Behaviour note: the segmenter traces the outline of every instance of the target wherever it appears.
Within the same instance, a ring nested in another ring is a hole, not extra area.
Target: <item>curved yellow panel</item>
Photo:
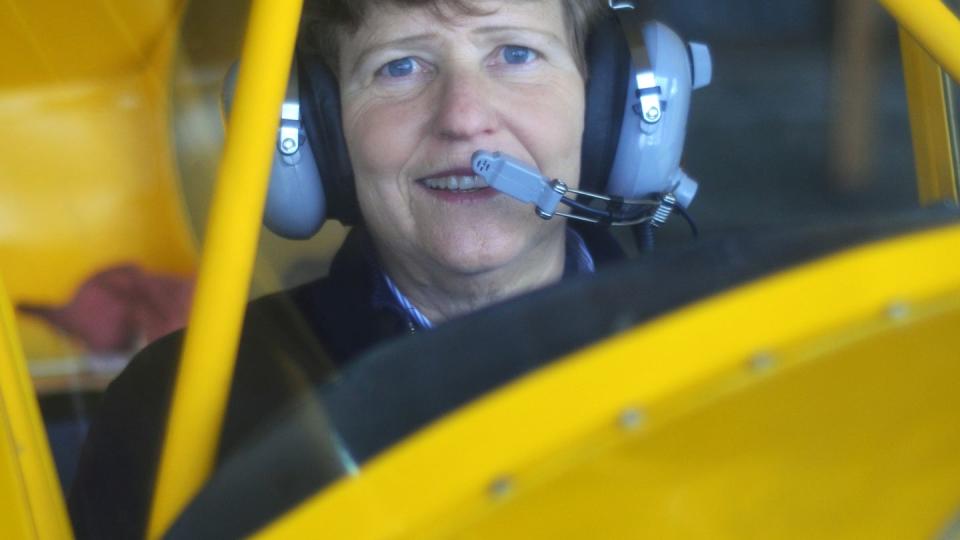
[[[131,2],[116,0],[68,3],[10,0],[0,3],[0,58],[5,68],[0,88],[0,204],[0,267],[13,302],[52,306],[64,305],[86,279],[107,268],[132,264],[154,273],[190,276],[196,267],[196,250],[178,189],[169,112],[170,61],[176,39],[182,0]],[[72,349],[68,341],[58,345],[51,330],[41,320],[24,317],[28,352],[45,357]]]
[[[678,396],[642,409],[647,425],[595,434],[593,441],[559,463],[535,463],[517,472],[512,498],[499,504],[483,504],[467,521],[451,524],[451,536],[467,538],[797,538],[936,538],[960,509],[960,395],[956,388],[959,372],[956,332],[960,321],[960,296],[955,294],[948,300],[917,306],[909,324],[892,321],[869,323],[776,351],[774,356],[701,385],[698,396]]]
[[[929,538],[943,531],[960,507],[960,340],[960,268],[947,262],[960,248],[960,227],[954,226],[861,247],[758,281],[681,310],[575,354],[447,417],[368,464],[360,473],[322,492],[261,533],[261,538],[292,538],[308,533],[353,538]]]
[[[35,303],[63,303],[84,279],[113,263],[136,262],[152,270],[186,274],[194,268],[193,248],[181,214],[170,158],[162,98],[142,72],[99,84],[87,83],[33,90],[27,94],[0,95],[0,120],[6,128],[0,132],[4,180],[0,186],[0,258],[14,301],[28,300]]]

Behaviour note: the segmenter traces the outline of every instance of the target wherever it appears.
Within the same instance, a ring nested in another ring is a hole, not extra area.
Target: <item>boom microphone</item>
[[[474,173],[484,178],[489,186],[525,204],[534,204],[536,214],[547,221],[555,215],[585,222],[608,226],[630,226],[648,224],[659,228],[676,209],[681,210],[673,193],[667,193],[648,199],[631,199],[588,192],[570,188],[559,179],[550,179],[544,176],[534,167],[504,153],[479,150],[472,155],[471,163]],[[558,211],[559,204],[563,204],[578,213]],[[577,196],[580,200],[568,197],[568,193]],[[680,211],[681,215],[689,220],[687,213]]]

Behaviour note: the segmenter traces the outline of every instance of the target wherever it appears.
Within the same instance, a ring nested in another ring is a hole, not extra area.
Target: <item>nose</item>
[[[499,118],[492,100],[494,98],[481,74],[473,74],[461,71],[449,74],[443,80],[435,114],[435,130],[438,136],[446,140],[457,141],[467,141],[494,133],[499,127]]]

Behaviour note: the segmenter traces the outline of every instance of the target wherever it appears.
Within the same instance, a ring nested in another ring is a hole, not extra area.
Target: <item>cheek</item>
[[[344,108],[343,119],[344,133],[349,155],[357,178],[378,178],[386,176],[394,177],[410,156],[418,139],[417,114],[415,106],[401,106],[374,103],[352,104]]]
[[[561,179],[571,187],[575,187],[579,184],[580,153],[584,123],[584,110],[585,106],[582,82],[577,79],[543,89],[532,96],[517,102],[511,108],[517,112],[509,117],[514,119],[512,129],[545,176]]]
[[[362,215],[369,226],[385,234],[397,229],[409,229],[408,194],[404,191],[410,187],[400,180],[401,174],[414,151],[419,138],[414,106],[401,107],[369,100],[364,103],[345,103],[343,114],[344,134],[357,185],[357,195]]]

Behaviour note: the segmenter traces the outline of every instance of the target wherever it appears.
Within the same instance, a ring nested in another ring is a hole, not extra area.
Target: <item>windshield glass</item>
[[[249,302],[211,482],[177,522],[176,534],[249,534],[337,480],[363,474],[370,461],[465,405],[579,351],[695,302],[851,246],[948,223],[947,197],[920,205],[925,155],[915,158],[915,103],[908,104],[907,60],[895,22],[874,2],[772,4],[758,0],[649,2],[637,12],[637,36],[575,38],[564,1],[497,3],[496,14],[447,13],[389,4],[340,23],[307,2],[293,72],[298,107],[278,113],[274,176],[249,290]],[[4,85],[9,168],[0,238],[4,274],[65,494],[78,482],[70,510],[78,531],[107,537],[143,533],[196,275],[204,240],[229,118],[230,71],[237,68],[250,10],[247,2],[192,0],[159,8],[84,15],[90,31],[78,40],[91,65],[71,65],[67,46],[50,37],[40,41],[56,77],[33,67],[43,59],[17,60],[16,78]],[[471,166],[476,150],[500,151],[533,167],[537,195],[522,203]],[[326,214],[318,231],[288,233],[308,221],[318,193],[295,183],[311,175],[323,177]],[[946,144],[955,180],[957,85],[940,73],[953,137]],[[554,210],[588,217],[597,223],[537,215],[550,195]],[[615,200],[572,194],[558,204],[554,181]],[[648,63],[631,71],[630,51],[644,43]],[[54,150],[39,160],[23,141]],[[646,69],[655,83],[631,95]],[[81,459],[83,441],[94,418],[98,425]],[[605,7],[597,20],[621,27]],[[36,36],[44,25],[36,21],[23,32]],[[414,39],[411,28],[437,31]],[[528,31],[491,31],[511,24]]]
[[[671,26],[686,39],[709,44],[713,68],[712,84],[692,94],[682,167],[701,187],[689,211],[702,237],[694,242],[689,224],[676,216],[656,232],[656,250],[651,254],[630,228],[614,229],[614,236],[635,262],[613,266],[591,278],[571,279],[553,288],[404,339],[378,342],[345,365],[333,359],[336,375],[324,374],[317,394],[278,416],[284,420],[233,458],[179,524],[185,531],[219,522],[215,516],[241,504],[259,509],[266,515],[291,503],[275,497],[245,498],[226,495],[243,491],[243,480],[265,454],[284,453],[279,448],[322,448],[281,469],[290,499],[299,499],[341,475],[362,474],[364,464],[392,445],[462,405],[570,352],[676,307],[756,277],[851,244],[924,225],[925,218],[891,218],[919,208],[903,76],[895,25],[877,6],[867,3],[840,7],[813,3],[789,8],[702,2],[658,3],[648,15]],[[272,266],[282,289],[300,284],[290,274],[322,251],[266,234],[257,263]],[[304,440],[301,431],[289,427],[303,425],[303,415],[321,418],[336,431],[330,438]],[[349,332],[307,308],[306,327],[330,326]],[[333,358],[338,355],[321,332],[316,344]],[[323,248],[328,256],[341,244],[338,236]],[[307,468],[317,473],[312,478],[289,479]],[[363,332],[377,334],[376,322],[369,322]],[[742,266],[730,260],[731,249],[738,252]],[[285,263],[278,253],[300,253]],[[276,253],[265,252],[273,241],[280,247]],[[623,289],[634,290],[635,296],[624,299]]]

